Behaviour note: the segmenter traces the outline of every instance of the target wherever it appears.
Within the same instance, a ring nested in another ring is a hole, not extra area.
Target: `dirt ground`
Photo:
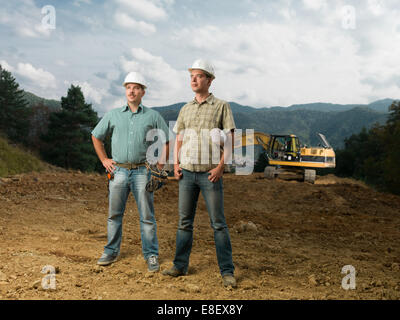
[[[141,253],[138,212],[131,194],[125,213],[121,259],[109,267],[100,267],[95,264],[101,254],[106,241],[107,195],[105,176],[76,172],[55,171],[7,177],[0,180],[0,299],[178,299],[249,299],[254,300],[277,299],[400,299],[400,197],[377,192],[355,181],[331,176],[319,177],[314,185],[293,180],[266,180],[261,173],[247,176],[224,175],[225,212],[231,236],[238,289],[227,289],[223,287],[217,264],[212,231],[203,198],[199,202],[195,223],[194,241],[188,276],[175,279],[149,273]],[[168,185],[155,193],[155,203],[162,270],[170,267],[174,256],[177,221],[178,184],[171,180]],[[342,268],[348,264],[355,268],[355,289],[345,290],[342,286]],[[43,269],[56,273],[45,275]]]

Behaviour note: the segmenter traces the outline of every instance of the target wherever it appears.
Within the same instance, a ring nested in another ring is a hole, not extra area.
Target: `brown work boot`
[[[187,274],[187,272],[185,272],[176,268],[174,265],[173,267],[167,270],[165,270],[161,273],[164,275],[167,275],[173,277],[177,277],[182,276]]]
[[[222,276],[223,282],[224,287],[229,287],[236,288],[237,286],[236,280],[234,276],[231,274],[226,274]]]

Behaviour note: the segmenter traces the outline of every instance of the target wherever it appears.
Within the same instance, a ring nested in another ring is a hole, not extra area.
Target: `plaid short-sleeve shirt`
[[[206,172],[216,167],[220,161],[221,151],[220,144],[216,143],[215,138],[215,133],[219,134],[221,130],[226,134],[235,129],[235,125],[233,115],[229,103],[216,98],[211,94],[203,103],[199,104],[195,99],[182,107],[173,131],[183,136],[180,158],[180,164],[181,168],[194,172]]]

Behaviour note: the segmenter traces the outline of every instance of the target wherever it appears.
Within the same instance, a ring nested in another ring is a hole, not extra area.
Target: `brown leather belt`
[[[146,164],[144,163],[137,164],[131,163],[116,163],[115,165],[119,167],[124,168],[130,170],[138,169],[139,167],[146,166]]]

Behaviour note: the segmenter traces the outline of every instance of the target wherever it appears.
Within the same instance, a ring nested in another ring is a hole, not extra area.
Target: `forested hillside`
[[[337,152],[338,159],[336,173],[343,176],[348,176],[365,181],[381,190],[388,191],[393,193],[400,194],[400,129],[400,100],[391,104],[388,120],[384,125],[377,125],[368,130],[363,129],[360,133],[351,135],[348,139],[345,139],[345,145],[344,149]]]
[[[344,140],[353,134],[359,132],[364,128],[370,129],[376,123],[382,124],[386,122],[388,115],[388,110],[393,100],[389,99],[373,103],[369,105],[351,105],[347,106],[326,104],[312,104],[299,106],[264,108],[259,109],[241,105],[231,102],[230,104],[235,120],[238,129],[252,129],[263,132],[273,134],[295,134],[299,137],[303,144],[311,145],[319,143],[316,133],[323,133],[334,148],[342,148],[344,145]],[[185,103],[180,103],[169,106],[154,108],[161,113],[167,122],[176,120],[180,109]],[[315,107],[319,106],[320,110]]]
[[[28,105],[32,107],[40,104],[56,110],[61,108],[61,102],[57,100],[41,98],[32,93],[25,91],[23,93],[24,98],[28,103]]]
[[[32,153],[51,164],[68,169],[87,171],[102,170],[92,145],[90,133],[99,120],[97,114],[93,109],[91,104],[86,103],[80,87],[71,86],[68,91],[66,97],[62,97],[58,107],[58,101],[42,99],[21,89],[12,74],[0,66],[0,135],[5,138],[1,140],[0,169],[0,175],[6,175],[38,170],[40,160],[28,155]],[[13,148],[8,145],[13,144],[20,148]],[[25,154],[23,150],[30,150]]]

